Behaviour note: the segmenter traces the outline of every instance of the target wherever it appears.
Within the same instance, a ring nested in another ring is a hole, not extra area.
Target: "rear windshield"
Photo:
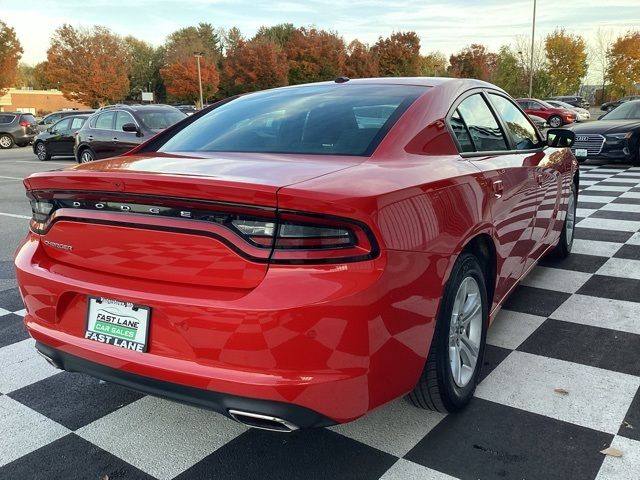
[[[22,114],[21,119],[30,123],[34,123],[36,122],[35,117],[31,114]]]
[[[152,110],[136,111],[137,116],[147,128],[154,130],[161,130],[169,127],[187,117],[186,114],[176,109],[170,108],[172,109],[162,109]]]
[[[166,152],[200,151],[321,154],[344,155],[370,155],[393,124],[415,99],[425,92],[428,87],[396,85],[333,85],[317,85],[262,92],[242,97],[222,105],[208,113],[169,138],[159,150]]]
[[[15,116],[16,115],[4,114],[0,114],[0,123],[10,123],[14,120]]]

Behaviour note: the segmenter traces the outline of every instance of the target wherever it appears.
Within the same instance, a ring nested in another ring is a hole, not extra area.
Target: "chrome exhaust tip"
[[[233,419],[249,427],[271,431],[289,433],[299,429],[298,426],[286,420],[276,417],[231,409],[227,411]]]

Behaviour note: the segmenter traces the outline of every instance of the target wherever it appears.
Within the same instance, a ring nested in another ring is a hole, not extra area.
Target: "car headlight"
[[[612,140],[617,141],[631,138],[632,134],[632,132],[628,132],[624,133],[619,133],[609,134],[605,135],[606,138]]]

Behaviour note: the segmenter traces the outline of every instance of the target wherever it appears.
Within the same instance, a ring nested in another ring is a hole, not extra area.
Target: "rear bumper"
[[[72,372],[79,372],[147,394],[215,411],[231,418],[228,411],[236,410],[271,416],[283,419],[300,428],[325,427],[336,423],[330,419],[309,409],[296,405],[280,402],[249,398],[196,388],[169,382],[134,374],[89,361],[53,348],[37,342],[36,349],[55,364],[59,368]]]
[[[122,373],[122,378],[139,377],[159,384],[158,391],[163,393],[167,383],[220,395],[280,403],[313,411],[324,420],[311,421],[342,423],[356,419],[369,411],[410,391],[421,374],[431,341],[443,283],[442,256],[385,250],[376,260],[341,265],[289,266],[271,266],[260,285],[250,290],[230,289],[159,282],[106,274],[53,261],[44,251],[37,236],[30,234],[15,256],[17,278],[26,308],[25,323],[32,337],[40,344],[68,356]],[[84,339],[87,295],[119,299],[151,307],[148,352],[142,353]],[[226,413],[230,403],[210,401],[209,408]],[[82,370],[73,363],[73,368],[92,374],[95,369]]]

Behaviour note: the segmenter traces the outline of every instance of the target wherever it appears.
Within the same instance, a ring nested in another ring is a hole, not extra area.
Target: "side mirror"
[[[138,133],[139,130],[138,129],[137,125],[133,123],[126,123],[122,125],[122,130],[126,132],[133,132]]]
[[[573,131],[566,129],[549,129],[547,132],[547,145],[551,147],[570,147],[574,144],[575,140],[575,134]]]

